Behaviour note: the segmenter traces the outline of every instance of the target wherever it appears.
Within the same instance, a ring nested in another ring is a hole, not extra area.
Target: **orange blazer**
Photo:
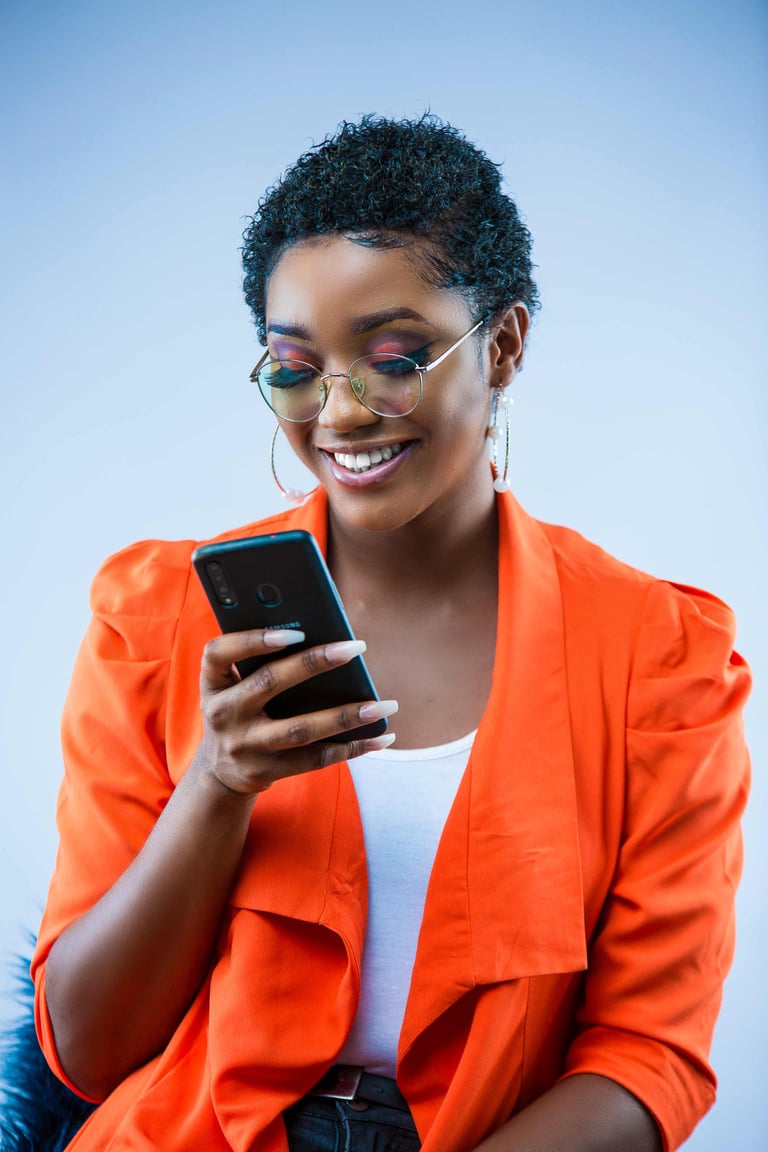
[[[660,582],[615,560],[571,531],[535,522],[506,494],[499,496],[499,622],[492,691],[434,862],[398,1051],[397,1080],[411,1107],[426,1152],[465,1152],[563,1076],[588,1072],[611,1077],[636,1095],[657,1118],[667,1151],[682,1143],[715,1097],[707,1053],[733,948],[733,895],[741,870],[740,822],[749,774],[739,715],[750,684],[746,664],[732,651],[733,619],[727,606],[704,592]],[[366,914],[366,861],[360,818],[349,768],[341,765],[279,783],[258,799],[240,867],[229,898],[210,975],[162,1053],[128,1077],[102,1104],[69,1147],[80,1152],[189,1152],[286,1152],[282,1111],[311,1087],[336,1057],[355,1017]],[[217,627],[189,563],[193,542],[141,542],[108,560],[92,586],[93,619],[78,658],[63,722],[65,773],[58,805],[60,847],[33,964],[38,1032],[49,1062],[62,1078],[44,996],[46,957],[56,937],[110,887],[139,850],[201,740],[198,683],[201,649]],[[303,507],[226,534],[225,538],[305,527],[326,547],[327,507],[320,490]]]

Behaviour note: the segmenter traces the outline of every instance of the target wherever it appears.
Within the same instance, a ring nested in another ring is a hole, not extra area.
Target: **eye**
[[[317,380],[319,374],[311,366],[298,361],[274,361],[264,367],[261,374],[263,382],[270,388],[285,390],[311,384]]]
[[[420,367],[428,362],[431,345],[428,344],[405,354],[412,360]]]
[[[404,357],[421,366],[427,362],[430,350],[431,344],[412,350],[407,347],[407,342],[402,343],[391,341],[378,346],[367,358],[379,371],[379,356],[383,364],[388,357],[395,356]]]
[[[414,370],[413,362],[408,358],[398,355],[387,355],[381,354],[367,358],[367,365],[372,372],[379,376],[397,377],[412,374]]]

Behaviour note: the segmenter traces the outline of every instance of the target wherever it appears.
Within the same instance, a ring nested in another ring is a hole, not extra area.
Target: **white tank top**
[[[361,997],[352,1030],[336,1061],[360,1066],[387,1076],[394,1077],[397,1047],[409,986],[428,882],[441,833],[468,760],[475,732],[458,740],[431,748],[408,750],[393,748],[361,756],[350,762],[362,818],[368,869],[369,905],[361,975]]]

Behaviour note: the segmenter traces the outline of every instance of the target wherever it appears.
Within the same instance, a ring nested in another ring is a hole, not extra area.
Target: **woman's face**
[[[353,395],[348,378],[333,378],[326,406],[314,420],[301,424],[280,422],[296,454],[327,490],[332,513],[354,527],[378,531],[393,530],[417,519],[490,508],[493,496],[486,441],[492,391],[492,359],[485,342],[480,356],[476,337],[471,337],[424,377],[423,395],[417,407],[408,416],[382,417],[367,410]],[[356,358],[378,352],[403,354],[425,363],[437,358],[475,323],[463,298],[453,291],[427,286],[414,268],[406,248],[376,249],[362,246],[340,235],[303,242],[285,252],[269,280],[267,295],[267,330],[272,358],[297,358],[315,365],[322,373],[345,373]]]

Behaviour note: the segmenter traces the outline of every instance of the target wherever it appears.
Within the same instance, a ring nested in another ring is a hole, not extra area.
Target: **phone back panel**
[[[327,643],[354,638],[339,597],[317,543],[307,531],[292,531],[202,546],[193,553],[193,562],[223,633],[256,629],[301,629],[306,639],[288,650],[286,654]],[[361,656],[346,664],[321,674],[278,695],[265,707],[269,716],[280,719],[350,703],[359,703],[378,698]],[[381,734],[387,726],[384,720],[330,738],[336,742]],[[239,662],[240,675],[246,676],[267,661],[281,658],[276,653]]]

